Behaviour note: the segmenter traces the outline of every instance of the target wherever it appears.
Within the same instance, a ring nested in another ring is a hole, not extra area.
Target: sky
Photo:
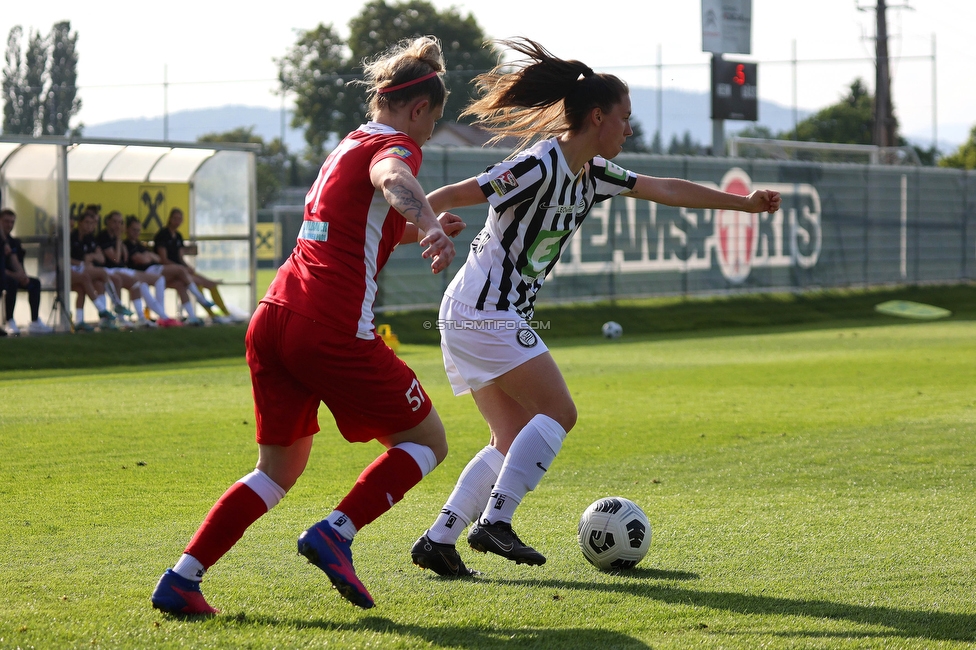
[[[283,100],[277,89],[275,57],[282,57],[296,41],[298,32],[330,22],[342,36],[348,35],[348,22],[362,10],[363,0],[279,0],[269,5],[178,0],[155,4],[110,0],[46,0],[42,2],[6,2],[0,17],[0,33],[5,41],[13,25],[48,33],[55,22],[68,20],[78,35],[80,97],[84,103],[76,121],[91,125],[127,118],[156,117],[184,110],[233,104],[281,108]],[[710,54],[702,52],[701,0],[644,0],[606,5],[590,1],[477,2],[470,0],[432,0],[437,9],[455,8],[463,15],[471,14],[490,38],[526,36],[539,41],[559,57],[582,60],[595,70],[619,75],[632,86],[658,87],[658,61],[664,88],[708,91]],[[812,112],[841,100],[857,76],[874,90],[874,0],[752,0],[752,52],[725,58],[759,62],[759,97],[789,107],[794,106],[794,47],[796,55],[795,106]],[[892,94],[902,133],[922,144],[963,142],[976,122],[976,51],[971,40],[976,19],[976,0],[888,0],[889,51],[892,57]]]

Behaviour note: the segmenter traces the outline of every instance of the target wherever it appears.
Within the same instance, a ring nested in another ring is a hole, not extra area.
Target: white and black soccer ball
[[[614,321],[608,321],[602,325],[602,333],[605,338],[610,339],[616,339],[621,337],[623,331],[621,325]]]
[[[652,531],[648,518],[640,507],[631,500],[621,497],[608,497],[597,500],[583,512],[578,525],[578,541],[584,557],[593,565],[604,571],[626,570],[632,568],[640,562],[647,553],[651,539]]]

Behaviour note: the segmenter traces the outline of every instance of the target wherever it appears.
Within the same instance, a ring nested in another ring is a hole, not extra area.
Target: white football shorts
[[[461,395],[493,383],[494,379],[549,350],[541,338],[520,315],[513,311],[482,311],[446,296],[442,299],[437,326],[441,333],[441,346],[446,371],[455,395]]]

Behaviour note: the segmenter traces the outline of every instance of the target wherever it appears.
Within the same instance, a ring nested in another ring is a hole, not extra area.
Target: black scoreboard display
[[[730,61],[713,56],[711,66],[711,120],[733,120],[758,121],[757,64]]]

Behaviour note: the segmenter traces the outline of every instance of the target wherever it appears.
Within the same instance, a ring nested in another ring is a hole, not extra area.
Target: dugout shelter
[[[220,291],[229,308],[250,315],[256,306],[255,255],[256,207],[255,144],[191,143],[80,139],[68,137],[29,138],[20,136],[0,136],[0,208],[11,208],[19,215],[13,234],[23,241],[28,252],[24,270],[41,279],[43,291],[41,315],[59,330],[70,328],[69,317],[73,310],[70,281],[69,238],[74,219],[90,204],[100,205],[102,217],[114,210],[138,217],[143,225],[142,237],[148,242],[166,222],[171,208],[181,208],[185,218],[180,230],[187,242],[195,245],[198,253],[187,260],[203,275],[224,281]],[[26,300],[18,300],[16,318],[21,319],[21,309],[27,309]],[[85,310],[95,311],[89,303]]]

